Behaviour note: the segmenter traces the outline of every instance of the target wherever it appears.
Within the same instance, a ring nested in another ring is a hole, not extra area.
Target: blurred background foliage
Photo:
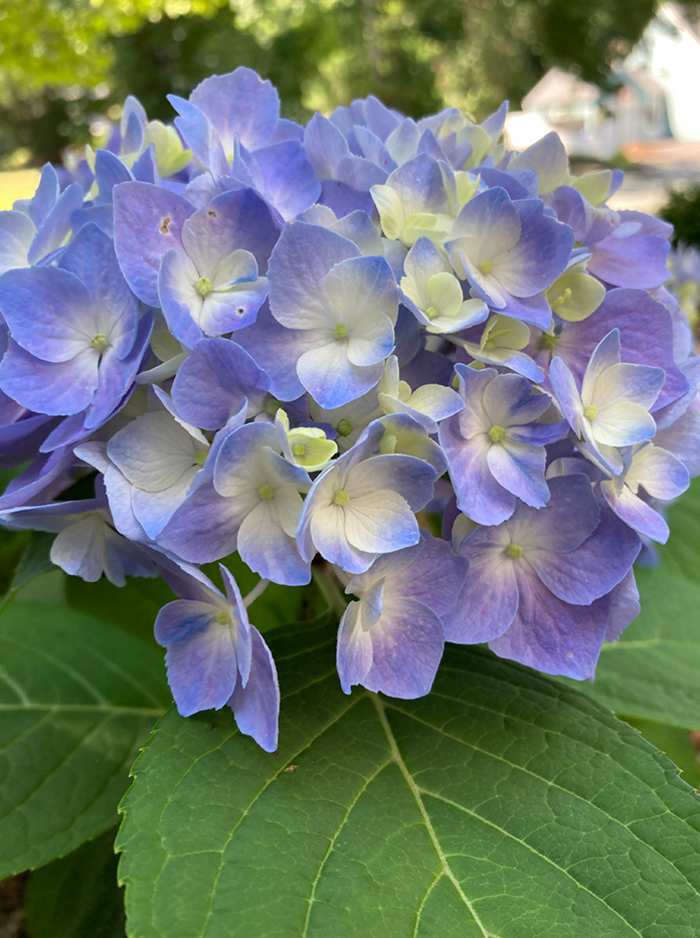
[[[119,104],[129,92],[139,96],[151,118],[171,118],[166,92],[185,94],[204,76],[243,64],[254,67],[278,85],[286,115],[302,119],[314,110],[327,111],[358,96],[375,93],[387,103],[417,117],[446,105],[456,105],[480,119],[506,97],[515,105],[549,67],[559,65],[605,87],[611,63],[632,48],[657,7],[656,0],[444,0],[0,0],[0,166],[8,167],[59,159],[66,145],[87,142],[99,116],[117,117]],[[698,6],[698,0],[685,0],[685,5]]]
[[[663,209],[661,213],[664,218],[674,226],[674,244],[682,244],[700,249],[700,186],[694,186],[684,190],[677,191],[672,193],[667,204]]]

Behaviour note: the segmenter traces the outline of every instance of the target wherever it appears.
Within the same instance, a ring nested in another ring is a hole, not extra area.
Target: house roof
[[[522,100],[522,110],[527,111],[536,111],[545,112],[551,109],[563,109],[570,110],[578,104],[596,103],[601,98],[601,89],[571,73],[554,66],[549,69]],[[674,29],[692,38],[698,44],[700,53],[700,19],[694,21],[678,3],[666,2],[659,7],[655,17],[656,21]],[[638,68],[626,68],[622,65],[619,72],[620,78],[650,95],[662,94],[663,90],[651,75]]]
[[[540,111],[563,106],[570,106],[574,103],[583,103],[596,102],[600,97],[600,90],[594,85],[584,81],[572,73],[553,67],[541,78],[522,100],[523,110],[536,110]]]

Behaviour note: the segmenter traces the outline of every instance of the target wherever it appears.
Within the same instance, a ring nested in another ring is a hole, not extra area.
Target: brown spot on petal
[[[172,218],[169,216],[165,216],[160,223],[159,229],[161,234],[166,235],[170,234],[170,229],[172,222]]]
[[[216,211],[210,208],[207,212],[208,217],[213,218],[214,218],[218,217]]]

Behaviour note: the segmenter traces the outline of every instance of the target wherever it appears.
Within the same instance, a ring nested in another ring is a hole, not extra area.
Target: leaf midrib
[[[377,713],[378,718],[386,737],[392,759],[398,767],[407,787],[415,801],[436,854],[441,865],[443,874],[449,879],[461,900],[484,937],[488,938],[488,932],[462,888],[461,884],[453,872],[445,854],[424,803],[420,789],[416,784],[402,756],[397,742],[386,715],[384,703],[376,694],[368,695]]]

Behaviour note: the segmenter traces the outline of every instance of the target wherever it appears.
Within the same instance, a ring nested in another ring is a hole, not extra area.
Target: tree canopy
[[[288,115],[302,117],[314,109],[326,110],[372,91],[389,104],[418,117],[444,105],[455,105],[481,117],[507,96],[514,105],[552,64],[574,70],[587,80],[605,85],[612,63],[636,43],[656,8],[656,0],[592,0],[583,6],[561,0],[431,0],[6,0],[0,11],[0,160],[22,146],[37,160],[57,158],[66,144],[87,139],[91,119],[112,109],[129,93],[137,94],[152,117],[170,117],[165,92],[185,93],[206,75],[244,64],[253,66],[277,83]],[[686,5],[698,7],[698,0],[686,0]]]

